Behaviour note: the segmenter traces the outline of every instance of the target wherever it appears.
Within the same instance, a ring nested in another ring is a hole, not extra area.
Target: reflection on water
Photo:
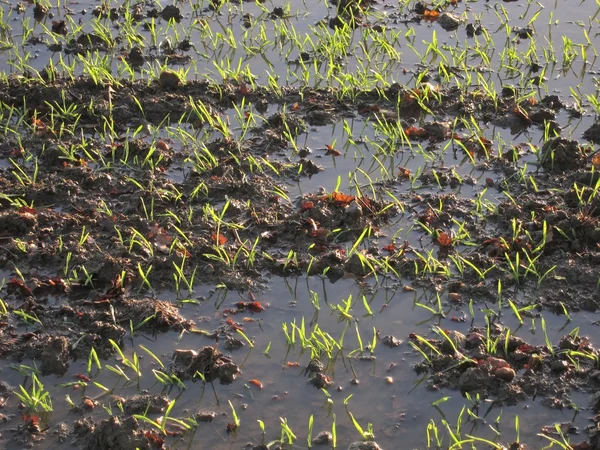
[[[244,321],[239,315],[233,316],[254,344],[231,353],[243,373],[232,385],[208,385],[186,382],[187,390],[163,387],[152,374],[152,369],[161,369],[139,346],[150,348],[165,365],[175,349],[195,349],[214,344],[214,340],[192,333],[149,336],[140,333],[126,341],[125,356],[130,358],[135,350],[141,361],[141,378],[126,382],[105,366],[120,364],[118,360],[105,361],[103,371],[92,370],[92,380],[111,390],[109,394],[90,384],[87,388],[60,387],[59,384],[72,381],[71,375],[87,372],[86,361],[75,361],[65,379],[44,378],[45,387],[51,392],[55,411],[48,422],[52,429],[59,421],[76,419],[77,413],[67,413],[66,394],[77,405],[87,395],[109,408],[112,396],[129,396],[140,392],[165,393],[177,400],[174,412],[176,417],[190,416],[199,411],[214,411],[219,414],[211,424],[201,423],[193,436],[184,436],[176,448],[207,448],[222,449],[241,446],[250,440],[256,444],[262,440],[257,420],[265,422],[267,442],[280,437],[280,417],[286,419],[302,445],[307,434],[309,417],[314,416],[313,433],[330,429],[335,416],[339,449],[360,438],[349,417],[348,410],[365,430],[371,421],[377,441],[384,448],[396,448],[401,439],[404,448],[421,447],[425,444],[425,430],[430,420],[454,422],[463,405],[474,406],[457,391],[428,391],[412,367],[420,359],[406,343],[391,349],[378,341],[370,359],[374,330],[405,340],[410,332],[431,337],[431,326],[451,327],[465,333],[471,325],[470,321],[450,324],[451,311],[446,318],[432,316],[429,311],[415,305],[435,302],[435,294],[417,290],[409,292],[384,279],[358,285],[352,280],[340,280],[334,284],[321,277],[273,279],[269,290],[254,297],[267,307],[262,313],[249,317],[256,321]],[[327,372],[335,383],[324,392],[310,385],[303,371],[311,357],[309,348],[302,349],[298,335],[294,345],[287,345],[281,323],[300,325],[304,321],[307,336],[316,326],[341,344],[342,352],[334,352],[334,360],[329,361]],[[520,416],[520,438],[534,443],[542,425],[570,420],[573,411],[562,412],[541,407],[538,400],[525,402],[513,407],[491,408],[485,420],[492,425],[499,416],[504,440],[511,439],[515,415]],[[196,321],[198,329],[213,331],[224,323],[223,311],[240,301],[240,295],[219,289],[211,290],[198,289],[200,304],[185,304],[181,313]],[[506,310],[502,322],[531,344],[540,345],[545,342],[540,332],[533,334],[527,325],[518,330],[518,321]],[[570,329],[564,329],[562,318],[546,315],[549,338],[555,342]],[[231,421],[228,399],[232,401],[242,422],[235,435],[227,435],[226,427]],[[3,366],[3,380],[15,386],[24,382],[24,377],[5,362]],[[465,424],[464,433],[474,433],[492,439],[494,435],[485,423]],[[580,335],[595,331],[585,318],[574,315],[572,321],[581,325]],[[352,296],[348,321],[335,308],[344,304]],[[107,417],[107,411],[98,406],[93,412],[85,412],[99,419]],[[474,325],[483,325],[484,313],[475,308]],[[485,402],[480,407],[480,417],[492,404]],[[11,433],[3,432],[3,443],[8,443]],[[574,395],[574,399],[585,403],[587,397]],[[8,408],[16,407],[16,398],[11,398]],[[249,380],[258,380],[262,385],[261,390]],[[431,404],[445,397],[450,397],[435,406]],[[585,418],[580,417],[576,423],[585,424]],[[215,344],[223,351],[224,342]]]

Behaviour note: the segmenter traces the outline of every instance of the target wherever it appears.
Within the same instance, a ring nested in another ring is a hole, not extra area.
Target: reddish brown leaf
[[[303,212],[311,209],[314,207],[314,203],[311,201],[305,201],[301,206],[300,212]]]
[[[416,128],[415,126],[411,126],[405,130],[405,134],[410,138],[425,138],[428,136],[428,132],[423,128]]]
[[[247,304],[246,305],[246,309],[254,313],[259,313],[263,311],[265,309],[259,301],[254,301]]]
[[[245,83],[240,85],[239,90],[240,94],[245,96],[249,94],[250,92],[250,90],[246,84]]]
[[[10,153],[10,156],[20,157],[24,155],[24,149],[21,147],[14,147]]]
[[[336,156],[340,156],[342,153],[330,145],[326,145],[327,151],[326,150],[326,155]]]
[[[74,378],[78,379],[81,381],[85,382],[89,382],[91,381],[90,377],[87,376],[83,374],[79,373],[74,375]]]
[[[411,171],[407,168],[403,167],[399,167],[398,177],[405,179],[410,179],[411,175]]]
[[[211,239],[216,243],[219,245],[223,245],[228,242],[227,238],[220,233],[212,232],[211,235]]]
[[[532,121],[529,117],[526,111],[525,111],[518,105],[513,108],[513,113],[528,124],[532,124]]]
[[[159,150],[164,151],[169,151],[169,145],[163,140],[159,140],[156,144],[156,148]]]
[[[244,328],[234,323],[234,321],[230,318],[228,318],[226,322],[227,322],[227,324],[235,330],[241,330]]]
[[[36,209],[26,206],[21,206],[19,209],[19,213],[23,214],[24,213],[35,215],[37,214],[37,213]]]
[[[263,389],[263,385],[259,380],[255,379],[250,379],[248,383],[253,385],[259,388],[259,389]]]
[[[426,20],[430,21],[434,21],[437,20],[440,14],[438,11],[426,9],[423,15],[425,19]]]
[[[164,440],[154,431],[153,430],[149,430],[144,432],[144,436],[152,443],[152,445],[158,448],[163,448],[164,444]]]
[[[39,425],[40,421],[40,417],[36,415],[22,415],[22,418],[24,422],[31,426],[33,425],[34,426]]]
[[[396,251],[396,247],[394,243],[391,243],[381,248],[385,251],[390,253],[394,253]]]
[[[28,296],[32,296],[33,294],[30,288],[25,285],[22,280],[13,277],[9,280],[7,284],[8,286],[18,290],[23,294]]]
[[[349,204],[356,199],[355,198],[354,196],[345,194],[340,192],[334,192],[329,195],[331,200],[335,201],[337,203],[341,206],[345,206]]]
[[[440,232],[437,238],[437,241],[440,246],[440,247],[447,248],[451,247],[453,243],[452,238],[449,234],[445,232]]]

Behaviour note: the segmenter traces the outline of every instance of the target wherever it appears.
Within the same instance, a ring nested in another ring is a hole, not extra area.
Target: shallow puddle
[[[563,448],[597,448],[600,375],[597,311],[600,307],[600,178],[597,38],[600,22],[597,2],[444,1],[434,5],[416,1],[384,2],[365,0],[262,2],[94,3],[5,3],[0,41],[0,235],[0,445],[10,449],[73,445],[79,448],[279,449],[313,447],[312,438],[327,430],[322,448],[511,448],[541,448],[553,442]],[[359,441],[374,441],[373,447],[351,445]]]

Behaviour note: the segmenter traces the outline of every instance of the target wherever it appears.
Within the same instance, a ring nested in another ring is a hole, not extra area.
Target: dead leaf
[[[211,235],[211,239],[216,243],[219,245],[223,245],[228,242],[227,238],[220,233],[212,232]]]
[[[307,202],[302,203],[301,207],[300,212],[303,212],[312,209],[314,206],[314,202],[310,201],[305,201]]]
[[[169,151],[169,145],[163,140],[161,140],[156,143],[156,147],[158,150],[165,151]]]
[[[349,195],[339,192],[334,192],[329,195],[329,198],[337,203],[341,206],[346,206],[350,204],[351,202],[355,200],[355,196]]]
[[[447,248],[451,247],[453,243],[452,237],[447,233],[445,232],[440,232],[437,238],[437,241],[440,246],[440,247]]]
[[[248,383],[253,385],[259,388],[259,389],[263,389],[263,385],[259,380],[255,379],[250,379]]]
[[[330,145],[326,145],[327,150],[326,151],[326,155],[337,156],[343,155],[342,154],[342,153]]]
[[[426,138],[428,135],[428,131],[423,128],[416,128],[415,126],[411,126],[405,130],[405,133],[407,137],[412,138]]]

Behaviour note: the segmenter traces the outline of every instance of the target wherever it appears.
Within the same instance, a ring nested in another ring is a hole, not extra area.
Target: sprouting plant
[[[541,319],[541,327],[544,334],[545,343],[548,350],[553,356],[554,354],[554,348],[548,336],[546,328],[546,324],[545,320],[542,316]]]
[[[293,446],[294,441],[298,438],[296,436],[293,432],[288,423],[287,418],[281,418],[280,416],[281,428],[281,433],[280,442],[284,443],[285,442],[284,438],[288,439],[287,440],[288,445]]]
[[[174,399],[169,402],[161,419],[159,420],[154,420],[148,417],[147,414],[135,414],[134,417],[139,420],[143,422],[147,423],[153,427],[163,435],[168,435],[167,425],[171,422],[184,429],[187,430],[191,429],[192,427],[188,421],[187,421],[172,417],[170,417],[170,413],[175,405],[176,399]]]
[[[229,402],[228,400],[231,409],[232,415],[233,420],[234,420],[233,424],[237,430],[238,427],[239,428],[241,422],[231,401],[230,399]]]
[[[32,386],[30,392],[21,385],[19,387],[21,392],[15,392],[15,394],[30,411],[53,411],[52,403],[49,391],[44,390],[44,386],[43,385],[35,373],[31,373]]]
[[[346,411],[354,426],[357,431],[361,436],[363,440],[367,441],[368,440],[372,440],[375,438],[373,430],[373,426],[371,422],[367,424],[367,428],[365,431],[355,418],[352,412],[349,411],[348,404],[349,400],[352,398],[353,394],[351,394],[344,400],[344,404]]]
[[[309,449],[312,448],[312,439],[313,431],[314,419],[314,415],[310,414],[312,415],[309,418],[308,426],[307,441],[307,446]]]

